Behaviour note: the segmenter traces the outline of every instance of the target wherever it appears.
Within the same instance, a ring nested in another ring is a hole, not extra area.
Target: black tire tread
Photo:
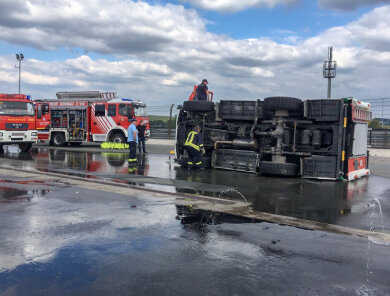
[[[56,147],[61,147],[65,145],[65,138],[63,133],[55,133],[53,136],[53,138],[51,142],[52,145]],[[61,142],[63,143],[59,144],[55,143],[54,138],[57,136],[61,136],[63,141]]]
[[[264,174],[268,175],[283,176],[295,177],[298,173],[298,165],[294,163],[280,163],[268,161],[261,161],[259,165],[259,171]]]
[[[185,101],[183,104],[183,109],[184,111],[201,112],[209,112],[214,110],[214,103],[210,101]]]
[[[121,142],[119,143],[126,143],[126,138],[122,132],[115,132],[110,138],[110,142],[113,142],[114,138],[117,137],[121,137]]]
[[[302,112],[303,108],[303,104],[302,100],[299,99],[294,97],[266,97],[263,102],[263,106],[264,110],[269,111],[274,111],[279,109],[297,112]]]

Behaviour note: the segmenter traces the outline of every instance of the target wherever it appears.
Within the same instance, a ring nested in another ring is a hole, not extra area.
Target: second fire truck
[[[48,142],[52,145],[57,146],[62,146],[66,144],[75,145],[79,145],[85,142],[109,142],[126,143],[128,134],[127,129],[131,123],[130,118],[137,118],[137,126],[142,120],[147,126],[146,136],[149,136],[149,120],[146,114],[146,106],[143,102],[126,99],[121,99],[117,98],[115,93],[103,93],[96,91],[89,91],[87,92],[61,92],[57,93],[57,99],[37,102],[37,106],[38,110],[42,110],[41,115],[37,119],[38,138],[40,142]]]

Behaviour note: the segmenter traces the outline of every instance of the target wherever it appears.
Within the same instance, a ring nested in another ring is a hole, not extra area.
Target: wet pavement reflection
[[[53,181],[38,181],[33,178],[11,177],[2,175],[0,187],[0,295],[61,295],[319,295],[388,295],[390,291],[388,281],[390,274],[387,245],[356,237],[325,232],[308,230],[246,219],[211,211],[198,210],[188,206],[175,206],[173,197],[152,197],[150,192],[137,192],[137,196],[120,194],[70,185],[59,178]],[[242,173],[217,170],[187,172],[177,167],[170,156],[153,154],[140,158],[137,166],[129,168],[126,154],[114,153],[91,153],[69,152],[41,148],[25,155],[6,149],[0,159],[2,167],[47,171],[93,178],[105,178],[140,186],[152,186],[168,190],[204,194],[218,197],[249,200],[257,210],[378,231],[389,231],[389,200],[390,186],[388,179],[374,176],[351,183],[293,179],[264,178]]]
[[[290,178],[276,178],[259,176],[238,172],[220,170],[188,171],[181,168],[176,165],[172,156],[162,154],[138,155],[138,165],[129,167],[126,153],[95,153],[67,151],[43,148],[36,148],[30,153],[20,153],[11,149],[4,151],[1,156],[1,165],[26,169],[37,169],[43,171],[56,172],[90,178],[103,178],[133,185],[159,189],[170,192],[182,192],[206,195],[216,197],[236,199],[250,202],[255,210],[339,225],[368,229],[373,222],[377,228],[382,227],[378,211],[378,205],[373,201],[378,200],[384,212],[390,212],[390,184],[387,178],[372,176],[351,182],[340,182]],[[390,228],[390,218],[385,217],[383,227],[388,233]]]

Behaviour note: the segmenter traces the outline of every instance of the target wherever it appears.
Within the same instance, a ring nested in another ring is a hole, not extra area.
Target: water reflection
[[[251,203],[254,210],[329,223],[335,223],[342,217],[350,214],[352,207],[366,198],[366,193],[370,178],[365,178],[351,182],[341,182],[286,178],[259,177],[252,174],[220,170],[188,171],[174,165],[173,159],[166,155],[151,154],[137,156],[138,161],[136,165],[129,165],[127,153],[95,153],[68,151],[53,149],[39,148],[28,154],[29,158],[24,154],[22,165],[43,170],[94,178],[103,178],[137,186],[143,186],[170,191],[207,195],[219,198],[229,198]],[[5,151],[2,159],[11,160],[21,160],[17,154]],[[13,162],[13,166],[19,166]]]
[[[43,183],[35,181],[21,181],[5,180],[3,178],[0,182],[0,202],[5,203],[17,201],[29,201],[37,197],[42,197],[50,191],[47,189],[30,189],[28,190],[23,188],[30,187],[36,187],[37,184],[39,188],[42,187]]]

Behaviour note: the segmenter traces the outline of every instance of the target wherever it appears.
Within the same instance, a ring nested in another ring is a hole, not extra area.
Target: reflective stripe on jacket
[[[185,144],[185,146],[189,146],[199,151],[200,151],[200,148],[203,147],[203,142],[201,134],[197,133],[199,132],[191,131],[188,135]]]

